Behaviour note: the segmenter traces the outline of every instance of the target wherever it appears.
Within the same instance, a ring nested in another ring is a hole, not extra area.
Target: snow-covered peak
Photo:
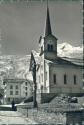
[[[66,57],[77,58],[82,58],[83,54],[83,47],[81,46],[73,46],[68,43],[65,42],[61,44],[58,44],[57,51],[58,51],[58,55],[62,57]]]

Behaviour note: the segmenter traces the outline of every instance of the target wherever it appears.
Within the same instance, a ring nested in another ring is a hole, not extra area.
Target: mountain
[[[61,44],[58,44],[58,55],[62,57],[66,57],[75,58],[82,59],[83,57],[83,46],[76,46],[78,47],[74,46],[73,46],[65,42]]]
[[[9,77],[10,75],[10,77],[14,76],[15,73],[15,77],[22,78],[32,79],[32,77],[31,72],[29,72],[30,56],[31,55],[21,55],[23,56],[19,55],[2,55],[4,56],[0,56],[0,74],[1,78]],[[65,42],[66,43],[58,44],[58,56],[65,57],[73,58],[82,59],[83,53],[83,47],[75,47]],[[33,50],[33,53],[35,57],[37,64],[39,60],[39,58],[38,60],[39,54],[39,53]]]

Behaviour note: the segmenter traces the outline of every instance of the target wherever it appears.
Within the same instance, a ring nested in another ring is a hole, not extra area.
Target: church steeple
[[[48,4],[48,0],[47,2],[47,15],[46,20],[45,33],[45,37],[51,34],[52,34],[51,25],[50,20],[49,9]]]

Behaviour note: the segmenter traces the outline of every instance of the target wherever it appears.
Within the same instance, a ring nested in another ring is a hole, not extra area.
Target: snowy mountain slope
[[[75,47],[73,46],[65,42],[66,43],[58,44],[58,55],[62,57],[64,56],[65,57],[77,58],[81,58],[82,60],[83,54],[83,47],[82,46],[80,47],[81,46]]]

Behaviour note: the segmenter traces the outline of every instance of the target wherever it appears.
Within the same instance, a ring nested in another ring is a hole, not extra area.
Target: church
[[[45,32],[45,36],[41,37],[40,36],[39,43],[40,54],[39,57],[39,64],[37,72],[37,93],[40,93],[38,94],[37,94],[39,99],[43,98],[45,101],[47,97],[51,98],[55,95],[64,94],[70,94],[75,95],[79,94],[84,94],[82,78],[82,65],[76,63],[66,59],[67,58],[63,59],[63,58],[58,56],[57,51],[57,44],[58,38],[55,38],[57,37],[53,35],[51,26],[49,10],[49,8],[47,5],[47,14],[46,21]],[[39,100],[41,101],[43,100]]]

